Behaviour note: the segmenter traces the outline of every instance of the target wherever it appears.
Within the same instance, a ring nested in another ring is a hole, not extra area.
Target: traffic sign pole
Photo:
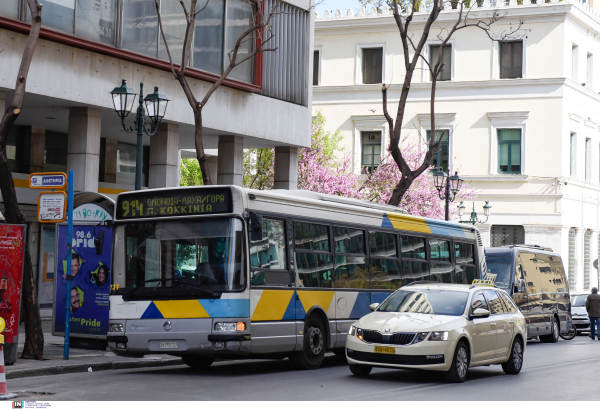
[[[67,238],[68,242],[67,270],[66,294],[65,329],[64,354],[64,360],[69,360],[69,350],[70,320],[70,299],[72,275],[71,265],[72,255],[73,217],[73,185],[74,171],[69,169],[68,182],[68,211],[67,215],[68,219],[68,233]]]

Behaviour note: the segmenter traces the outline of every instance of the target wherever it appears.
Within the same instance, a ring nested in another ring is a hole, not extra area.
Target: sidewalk
[[[23,349],[25,338],[25,332],[23,324],[19,329],[19,337],[17,359],[15,365],[5,366],[6,378],[11,379],[54,374],[59,374],[79,372],[98,371],[102,370],[168,366],[184,364],[180,358],[167,355],[147,355],[142,358],[129,358],[117,356],[108,349],[104,351],[70,348],[69,360],[64,360],[64,337],[52,336],[52,320],[43,320],[42,325],[44,336],[44,361],[20,358]]]

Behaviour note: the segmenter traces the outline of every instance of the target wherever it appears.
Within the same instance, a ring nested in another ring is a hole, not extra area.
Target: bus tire
[[[181,357],[184,363],[190,367],[194,369],[205,369],[209,367],[216,359],[213,357],[197,355],[183,355]]]
[[[313,314],[308,319],[305,324],[303,350],[294,352],[290,357],[292,364],[299,369],[305,369],[307,370],[319,368],[323,360],[326,348],[326,338],[324,329],[325,327],[321,320],[317,316]]]

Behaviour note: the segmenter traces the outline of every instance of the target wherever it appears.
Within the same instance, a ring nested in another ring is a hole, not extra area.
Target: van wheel
[[[300,369],[315,369],[319,367],[323,360],[326,348],[326,342],[324,326],[320,319],[313,314],[305,323],[304,342],[303,350],[294,352],[290,357],[290,360],[294,366]]]
[[[540,341],[546,343],[554,343],[558,342],[560,331],[559,325],[555,317],[552,317],[551,328],[551,333],[547,335],[539,336]]]
[[[449,371],[445,372],[445,377],[447,381],[455,383],[461,383],[465,381],[467,377],[468,370],[469,364],[469,354],[468,349],[464,341],[460,341],[457,345],[455,351],[453,361]]]
[[[183,355],[181,357],[184,363],[190,367],[194,369],[205,369],[209,367],[216,359],[213,357],[197,355]]]
[[[372,367],[367,365],[351,364],[349,364],[349,368],[353,375],[360,377],[365,377],[369,375],[372,369]]]
[[[508,361],[502,364],[503,371],[507,374],[517,374],[521,371],[523,362],[523,343],[520,338],[515,338],[512,347],[510,356]]]

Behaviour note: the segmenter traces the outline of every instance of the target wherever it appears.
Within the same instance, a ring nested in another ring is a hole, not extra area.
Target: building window
[[[569,228],[569,246],[568,269],[569,289],[574,292],[576,285],[576,238],[577,232],[575,228]]]
[[[591,179],[591,140],[590,138],[586,138],[585,147],[585,181],[589,182]]]
[[[45,147],[44,168],[44,172],[67,172],[67,162],[68,140],[68,135],[66,134],[49,131],[45,131]]]
[[[115,26],[116,6],[115,1],[103,0],[101,4],[98,0],[77,0],[76,21],[76,35],[87,39],[93,41],[110,45],[114,45],[115,35]]]
[[[160,5],[162,24],[165,36],[167,39],[170,53],[175,63],[180,63],[183,51],[186,26],[186,19],[179,1],[175,0],[160,0]],[[167,51],[161,34],[159,34],[159,49],[158,58],[164,60],[169,60]],[[203,15],[204,9],[201,13]],[[201,16],[199,14],[197,18]]]
[[[576,82],[578,81],[578,47],[576,44],[572,44],[572,66],[571,79]]]
[[[201,21],[197,23],[195,28],[193,58],[193,66],[204,71],[215,73],[221,73],[223,69],[223,22],[225,10],[225,0],[210,0],[201,14]]]
[[[226,25],[224,62],[224,66],[228,66],[230,62],[228,53],[234,49],[237,40],[252,24],[247,20],[255,14],[248,2],[241,0],[228,0],[226,3]],[[254,83],[254,56],[232,70],[229,77],[247,83]],[[237,60],[242,60],[254,51],[255,41],[253,40],[254,32],[245,39],[238,51]]]
[[[572,177],[576,176],[575,175],[575,160],[574,162],[575,154],[575,142],[576,134],[571,132],[570,136],[569,165],[569,175]]]
[[[383,48],[362,48],[362,80],[363,84],[377,84],[382,83],[383,65]]]
[[[500,78],[522,78],[523,48],[523,41],[515,41],[513,42],[500,42]]]
[[[123,143],[118,143],[117,146],[116,183],[126,185],[134,185],[135,183],[136,166],[137,150],[137,146]],[[149,147],[144,146],[143,154],[142,173],[142,185],[147,187],[147,178],[149,166],[148,164],[149,160]]]
[[[444,64],[442,70],[438,76],[437,80],[442,81],[446,81],[451,80],[451,73],[452,69],[451,65],[452,55],[452,45],[446,45],[443,47],[442,58],[442,63]],[[430,48],[430,58],[429,58],[432,70],[434,68],[438,61],[440,45],[431,45]],[[433,79],[430,72],[430,80]]]
[[[516,174],[521,173],[521,129],[498,129],[498,173],[512,173]]]
[[[449,130],[435,130],[436,137],[436,141],[441,138],[441,142],[438,150],[432,157],[431,162],[431,166],[437,168],[442,167],[444,171],[447,171],[449,167]],[[429,129],[427,132],[427,142],[429,142],[431,137],[431,132]]]
[[[586,87],[591,90],[593,87],[593,54],[589,53],[587,53],[587,68],[586,83]]]
[[[11,0],[0,0],[0,15],[11,18],[15,19],[19,19],[19,1]]]
[[[588,290],[590,287],[590,275],[591,253],[591,230],[586,230],[584,236],[584,290]]]
[[[379,166],[381,157],[381,132],[361,132],[362,143],[361,146],[362,160],[361,165],[362,173],[366,173],[367,169],[371,173]]]
[[[491,247],[499,247],[509,245],[524,244],[524,229],[522,226],[502,225],[497,225],[491,227]]]
[[[154,0],[123,0],[122,47],[135,52],[153,57],[157,57],[158,22]]]
[[[319,75],[320,51],[318,50],[314,50],[313,67],[313,86],[315,86],[319,85]]]

